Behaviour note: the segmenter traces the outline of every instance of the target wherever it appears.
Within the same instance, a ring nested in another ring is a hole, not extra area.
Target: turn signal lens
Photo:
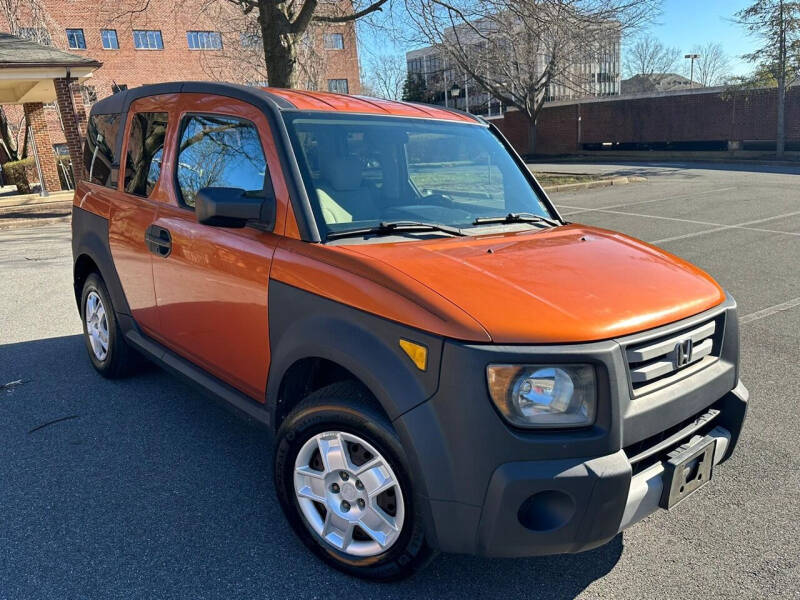
[[[488,386],[493,401],[505,418],[515,426],[532,428],[580,427],[594,424],[596,412],[596,380],[594,367],[588,365],[490,365],[487,369]]]
[[[427,367],[427,348],[423,345],[403,339],[399,339],[399,345],[412,361],[419,370],[425,371]]]

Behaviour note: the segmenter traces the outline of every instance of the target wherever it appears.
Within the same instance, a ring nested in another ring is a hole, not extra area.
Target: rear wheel
[[[416,504],[402,446],[386,417],[372,406],[363,387],[354,382],[342,382],[326,387],[310,396],[288,416],[278,432],[275,471],[277,492],[285,512],[298,535],[312,551],[337,569],[367,579],[388,580],[406,577],[427,564],[434,554],[425,542],[419,509]]]
[[[81,297],[81,314],[83,322],[84,338],[90,359],[95,369],[104,377],[115,378],[128,375],[140,365],[140,357],[126,342],[119,327],[116,315],[103,279],[95,272],[86,277]]]

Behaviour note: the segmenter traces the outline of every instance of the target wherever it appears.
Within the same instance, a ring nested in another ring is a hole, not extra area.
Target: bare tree
[[[758,65],[761,71],[770,73],[777,81],[777,115],[776,154],[779,159],[783,156],[785,148],[785,100],[787,84],[795,80],[800,72],[800,2],[792,0],[757,0],[750,6],[736,13],[737,21],[762,42],[762,46],[752,53],[745,55],[745,59]]]
[[[244,20],[232,19],[242,26],[237,32],[259,42],[253,46],[263,55],[263,67],[270,85],[276,87],[293,88],[304,87],[315,59],[319,58],[318,54],[308,61],[308,41],[315,38],[324,25],[351,23],[370,17],[382,10],[389,0],[205,0],[202,11],[209,12],[219,7],[220,3],[238,8]],[[139,6],[117,12],[110,20],[115,21],[140,17],[147,14],[151,0],[139,0]],[[176,0],[171,7],[176,16],[180,14],[183,2]],[[248,68],[261,62],[250,61]],[[115,0],[105,0],[113,4]]]
[[[681,52],[678,48],[665,46],[661,41],[652,36],[641,36],[635,40],[627,50],[623,62],[623,67],[626,77],[632,77],[638,75],[650,77],[656,74],[662,74],[674,72],[678,64]]]
[[[403,88],[406,78],[406,65],[404,57],[391,54],[374,54],[366,53],[366,57],[362,54],[361,72],[362,76],[362,88],[366,88],[374,95],[378,97],[393,100],[399,100],[403,94]]]
[[[0,0],[0,22],[5,30],[12,35],[30,40],[43,45],[53,45],[53,39],[50,33],[54,23],[41,0]],[[19,119],[12,118],[4,108],[0,105],[0,145],[8,158],[13,161],[24,157],[27,145],[27,120],[19,110]]]
[[[30,40],[43,45],[54,45],[51,30],[54,24],[42,0],[0,0],[0,20],[3,24],[3,29],[12,35]]]
[[[227,0],[211,0],[204,7],[204,17],[218,24],[218,30],[225,39],[230,40],[217,51],[202,54],[200,58],[203,69],[211,79],[226,81],[230,80],[248,82],[253,85],[274,85],[274,80],[269,77],[259,23],[253,14],[246,14],[234,6]],[[295,87],[313,90],[322,89],[328,64],[328,54],[324,49],[324,35],[331,26],[313,21],[296,43]]]
[[[700,56],[695,60],[694,69],[694,81],[704,87],[708,87],[722,85],[730,79],[731,75],[731,66],[729,58],[721,44],[714,42],[709,42],[704,45],[697,45],[693,47],[691,52]],[[684,68],[685,73],[688,75],[688,71]]]
[[[302,60],[308,53],[308,41],[316,36],[318,31],[317,25],[350,23],[366,17],[382,9],[389,0],[340,0],[336,1],[302,0],[208,0],[209,4],[216,2],[225,2],[240,8],[243,16],[252,18],[252,25],[245,30],[260,40],[260,49],[263,54],[264,64],[270,85],[277,87],[293,88],[302,87],[306,82],[311,62]],[[144,5],[135,12],[145,12],[151,0],[144,0]],[[305,67],[299,68],[301,62]]]
[[[530,140],[534,140],[536,119],[547,97],[557,97],[570,91],[593,93],[600,77],[611,76],[601,65],[615,61],[615,48],[622,33],[648,22],[658,11],[660,0],[406,0],[409,15],[428,43],[434,45],[445,59],[443,78],[453,82],[454,77],[464,82],[464,75],[492,97],[523,112],[531,127]]]

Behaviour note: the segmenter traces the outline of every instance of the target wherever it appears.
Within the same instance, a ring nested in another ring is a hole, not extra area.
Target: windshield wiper
[[[472,224],[477,225],[499,223],[507,224],[518,223],[544,223],[553,227],[561,226],[561,223],[551,219],[530,213],[515,213],[511,212],[503,216],[479,217],[474,220]]]
[[[458,228],[449,226],[442,224],[413,221],[391,221],[387,222],[382,222],[374,226],[329,232],[326,237],[326,240],[330,240],[348,237],[359,237],[369,235],[390,235],[396,232],[415,231],[421,230],[438,231],[455,236],[465,236],[466,234]]]

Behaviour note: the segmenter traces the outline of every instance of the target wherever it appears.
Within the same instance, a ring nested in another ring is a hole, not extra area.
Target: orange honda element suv
[[[130,373],[143,355],[275,432],[274,473],[277,497],[298,536],[319,557],[349,574],[380,580],[401,578],[424,566],[438,551],[505,557],[577,552],[601,545],[658,508],[670,509],[707,482],[737,445],[749,396],[740,379],[736,303],[710,276],[672,254],[622,234],[565,221],[499,130],[481,118],[437,107],[340,95],[181,81],[129,89],[93,104],[87,130],[82,180],[75,193],[73,219],[74,286],[90,360],[101,376],[116,377]]]

